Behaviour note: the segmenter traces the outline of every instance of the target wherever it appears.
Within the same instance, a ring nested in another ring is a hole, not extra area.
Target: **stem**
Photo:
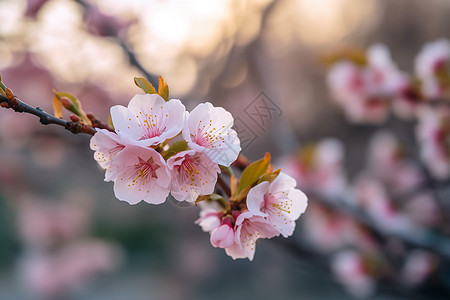
[[[10,99],[5,96],[0,94],[0,106],[6,108],[10,108],[19,113],[26,113],[34,115],[38,117],[41,124],[46,125],[51,124],[55,124],[63,127],[67,130],[75,134],[83,133],[91,135],[95,135],[96,131],[93,127],[77,122],[71,122],[61,119],[57,118],[38,107],[35,108],[25,103],[18,98],[14,96]]]
[[[219,174],[217,180],[217,181],[218,184],[229,198],[231,195],[231,190],[227,183],[225,182],[221,176],[221,174]]]

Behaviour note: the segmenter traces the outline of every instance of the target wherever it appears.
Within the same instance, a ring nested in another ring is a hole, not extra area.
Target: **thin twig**
[[[46,125],[51,124],[55,124],[63,127],[67,130],[75,134],[83,133],[91,135],[95,135],[96,131],[93,127],[77,122],[72,122],[57,118],[38,107],[35,108],[25,103],[18,98],[14,96],[9,98],[5,96],[0,94],[0,103],[1,107],[13,109],[15,112],[22,113],[26,113],[34,115],[38,117],[41,124]]]

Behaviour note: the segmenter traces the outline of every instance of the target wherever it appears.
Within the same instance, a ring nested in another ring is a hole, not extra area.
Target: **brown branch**
[[[93,127],[77,122],[72,122],[57,118],[38,107],[35,108],[25,103],[16,97],[12,93],[8,88],[6,92],[7,96],[0,94],[0,106],[4,108],[8,108],[12,109],[16,112],[21,113],[26,113],[34,115],[38,117],[41,124],[46,125],[51,124],[55,124],[63,127],[74,134],[84,133],[86,134],[93,135],[97,132]]]
[[[104,123],[99,120],[91,113],[87,113],[87,117],[91,122],[94,128],[106,129],[107,130],[113,132],[115,132],[113,128],[107,124]]]

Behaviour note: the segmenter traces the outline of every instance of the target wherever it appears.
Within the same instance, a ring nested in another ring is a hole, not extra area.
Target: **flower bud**
[[[222,220],[222,225],[216,228],[211,234],[210,240],[212,245],[215,247],[224,248],[230,247],[232,246],[234,242],[234,238],[235,234],[233,229],[232,226],[231,218],[229,217],[224,217]]]

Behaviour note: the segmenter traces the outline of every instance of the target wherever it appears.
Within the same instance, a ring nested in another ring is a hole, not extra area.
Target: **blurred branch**
[[[318,254],[317,251],[306,246],[308,244],[297,241],[292,238],[290,239],[277,239],[276,242],[277,245],[285,249],[295,257],[313,265],[315,272],[317,267],[321,270],[328,272],[331,272],[328,261],[323,259],[323,255]],[[416,290],[394,283],[383,282],[379,282],[379,289],[382,295],[384,293],[394,296],[398,297],[402,297],[398,299],[408,299],[421,300],[430,299],[429,296],[424,293],[420,293]],[[445,296],[443,298],[433,295],[433,299],[446,299]]]
[[[391,236],[396,238],[408,245],[426,249],[438,254],[448,260],[450,260],[450,239],[443,235],[418,226],[414,226],[414,234],[407,234],[407,232],[401,231],[389,230],[382,228],[375,222],[363,211],[356,206],[349,203],[343,199],[324,200],[322,196],[318,195],[315,200],[331,208],[336,211],[346,215],[356,220],[367,227],[378,236],[384,237]]]
[[[108,24],[104,24],[107,35],[115,40],[118,45],[120,46],[127,56],[129,61],[131,65],[135,66],[153,86],[157,86],[159,81],[157,77],[150,74],[147,70],[141,63],[134,52],[129,46],[124,39],[119,36],[117,31]],[[89,10],[93,5],[83,0],[72,0],[82,6],[85,13],[89,13]]]
[[[12,109],[16,112],[21,113],[26,113],[34,115],[38,117],[41,124],[46,125],[51,124],[55,124],[63,127],[67,130],[75,134],[84,133],[91,135],[94,135],[96,131],[93,127],[77,122],[70,122],[56,117],[44,111],[38,107],[35,108],[25,103],[18,98],[13,95],[10,89],[7,89],[6,94],[7,96],[0,94],[0,106],[4,108],[8,108]]]

